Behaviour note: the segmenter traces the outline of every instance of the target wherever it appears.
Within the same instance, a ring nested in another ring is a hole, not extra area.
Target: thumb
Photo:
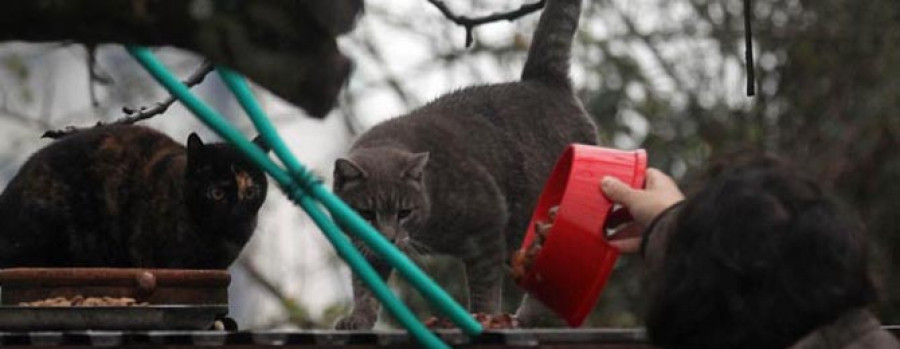
[[[627,206],[634,200],[637,193],[638,192],[620,180],[611,176],[605,176],[601,181],[601,190],[608,198],[614,202]]]

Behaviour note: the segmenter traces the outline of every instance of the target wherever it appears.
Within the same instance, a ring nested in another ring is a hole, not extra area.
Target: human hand
[[[646,189],[634,189],[616,178],[611,176],[604,177],[601,181],[601,191],[612,201],[625,207],[634,219],[633,223],[619,230],[619,232],[609,238],[609,243],[624,253],[631,253],[639,251],[641,240],[641,233],[661,212],[685,198],[672,178],[658,170],[653,168],[648,168],[646,172]]]

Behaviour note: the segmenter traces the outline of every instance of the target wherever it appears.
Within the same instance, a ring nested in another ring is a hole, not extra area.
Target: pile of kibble
[[[481,324],[484,329],[511,329],[518,328],[518,322],[513,315],[505,313],[498,314],[472,313],[473,317]],[[429,329],[444,329],[457,328],[452,322],[447,319],[432,317],[423,322]]]
[[[517,251],[513,256],[511,264],[512,266],[512,277],[517,283],[521,281],[534,263],[541,250],[543,244],[548,238],[560,206],[556,205],[551,207],[548,212],[546,221],[537,221],[534,226],[535,236],[531,243],[526,249]]]
[[[145,306],[149,304],[145,302],[139,303],[133,298],[125,297],[84,297],[80,295],[77,295],[72,297],[57,297],[29,302],[20,302],[19,306],[61,307],[74,306]]]

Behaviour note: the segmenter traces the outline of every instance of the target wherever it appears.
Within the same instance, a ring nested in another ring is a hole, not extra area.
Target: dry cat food
[[[512,277],[517,283],[525,276],[526,272],[530,269],[541,250],[543,244],[549,235],[553,225],[559,206],[555,205],[548,210],[547,221],[537,221],[534,228],[535,236],[530,245],[524,251],[518,250],[514,255],[512,261]]]
[[[481,324],[484,329],[511,329],[518,328],[518,322],[512,314],[504,313],[491,315],[483,313],[472,313],[473,317]],[[430,329],[448,329],[455,328],[455,326],[450,320],[435,317],[431,317],[423,323]]]
[[[125,297],[84,297],[80,295],[69,298],[65,297],[57,297],[29,302],[20,302],[19,306],[61,307],[74,306],[145,306],[149,304],[145,302],[139,303],[133,298]]]

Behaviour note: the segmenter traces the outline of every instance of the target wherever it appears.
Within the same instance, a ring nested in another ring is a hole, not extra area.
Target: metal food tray
[[[149,305],[141,306],[0,306],[0,331],[109,330],[204,330],[212,327],[217,318],[224,317],[228,312],[228,305]]]

